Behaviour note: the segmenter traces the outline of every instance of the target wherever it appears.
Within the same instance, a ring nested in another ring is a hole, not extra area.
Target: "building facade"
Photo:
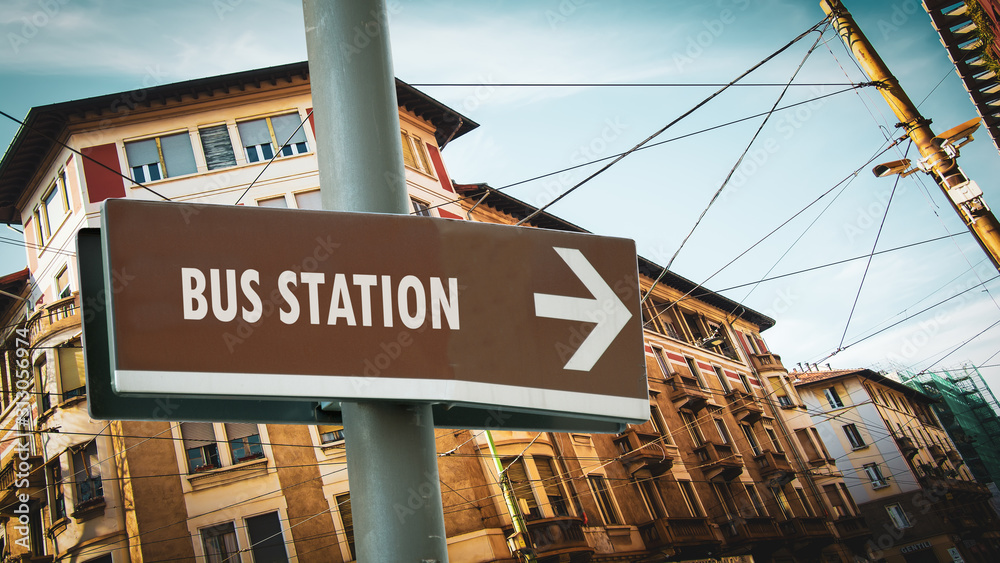
[[[0,219],[23,226],[29,269],[0,279],[4,319],[0,439],[4,557],[29,561],[352,561],[356,556],[343,427],[317,418],[314,424],[261,424],[229,421],[221,414],[180,421],[175,402],[158,401],[138,420],[91,420],[81,342],[81,322],[105,311],[102,299],[81,294],[74,238],[81,228],[98,226],[101,201],[118,198],[312,209],[320,207],[307,64],[299,63],[34,108],[0,165]],[[851,483],[837,472],[812,425],[791,426],[785,410],[801,402],[782,364],[760,335],[775,321],[641,258],[635,283],[646,291],[661,277],[643,309],[651,418],[616,435],[506,431],[502,410],[475,430],[437,429],[439,469],[451,561],[514,561],[531,556],[540,561],[672,561],[731,557],[730,561],[845,561],[867,554],[855,541],[868,530],[855,504],[843,493]],[[478,125],[402,82],[397,82],[405,172],[414,215],[511,224],[536,210],[485,185],[455,185],[448,176],[440,150]],[[528,221],[530,227],[583,231],[544,212]],[[234,346],[255,345],[251,326],[234,332]],[[575,347],[586,336],[580,327],[567,326],[566,342]],[[118,272],[111,285],[128,283],[128,272]],[[401,520],[411,516],[412,507],[398,507]]]
[[[792,374],[798,394],[830,456],[835,459],[850,492],[873,531],[869,546],[873,554],[889,563],[925,563],[955,561],[984,562],[997,560],[1000,523],[989,501],[991,496],[986,486],[977,482],[931,408],[933,400],[921,392],[870,370],[821,370]]]

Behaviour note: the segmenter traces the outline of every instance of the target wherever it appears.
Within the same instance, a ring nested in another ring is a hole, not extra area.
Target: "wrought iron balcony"
[[[919,450],[912,439],[906,436],[898,436],[894,438],[901,452],[906,459],[912,459],[917,454]]]
[[[642,469],[648,469],[653,476],[657,476],[669,470],[678,454],[677,447],[665,442],[665,438],[658,434],[639,431],[635,428],[629,428],[614,440],[621,453],[620,460],[629,472],[633,474]]]
[[[697,413],[710,403],[710,390],[701,387],[697,379],[693,377],[675,373],[672,378],[668,381],[671,387],[669,394],[670,399],[678,409],[685,408]]]
[[[948,459],[956,469],[966,462],[965,461],[958,451],[954,450],[948,450],[947,455]]]
[[[532,520],[526,522],[528,535],[539,561],[586,561],[595,551],[588,543],[584,534],[582,519],[573,517],[557,517]]]
[[[764,478],[768,478],[779,472],[784,472],[791,473],[793,470],[785,454],[766,450],[753,458],[757,465],[761,474]]]
[[[720,525],[727,543],[734,544],[743,544],[753,542],[774,541],[783,537],[773,518],[769,517],[750,517],[724,521]]]
[[[844,516],[839,518],[834,521],[835,529],[839,538],[845,540],[855,538],[866,538],[870,536],[871,532],[865,520],[861,515],[855,516]]]
[[[693,449],[693,451],[697,457],[698,466],[708,480],[720,477],[726,480],[730,480],[738,476],[743,472],[744,467],[742,456],[735,451],[731,444],[719,444],[712,442],[707,442],[702,445]]]
[[[786,538],[793,539],[826,540],[833,540],[833,535],[828,526],[825,519],[821,517],[809,517],[807,518],[792,518],[780,523],[779,527],[782,533]]]
[[[45,477],[43,469],[43,461],[41,456],[31,455],[22,460],[15,449],[0,471],[0,515],[12,515],[15,508],[19,505],[18,494],[27,490],[45,488]],[[24,466],[19,464],[27,464],[27,471]]]
[[[764,354],[757,354],[751,355],[751,360],[758,372],[769,371],[786,371],[781,362],[780,356],[773,354],[768,353]]]
[[[751,424],[761,419],[764,414],[763,408],[759,400],[753,395],[733,388],[726,396],[731,410],[737,420]]]
[[[711,543],[718,543],[718,539],[713,532],[706,518],[660,518],[643,525],[639,526],[639,532],[647,549],[656,549],[672,547],[703,545]]]
[[[936,463],[940,465],[948,460],[947,455],[944,451],[938,444],[932,444],[928,447],[928,451]]]

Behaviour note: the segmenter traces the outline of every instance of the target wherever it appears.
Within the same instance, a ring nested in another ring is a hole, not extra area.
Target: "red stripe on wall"
[[[756,386],[761,387],[761,384],[759,380],[755,378],[748,378],[749,382],[753,385]]]
[[[114,143],[84,148],[80,151],[84,155],[83,166],[88,196],[91,203],[98,203],[110,198],[121,198],[126,196],[123,178],[113,171],[121,172],[121,167],[116,146]],[[109,171],[105,166],[112,169]]]
[[[645,353],[650,354],[654,354],[653,349],[650,345],[646,344],[644,346]]]
[[[684,357],[673,353],[667,352],[667,355],[670,360],[684,365],[685,361]]]
[[[739,380],[739,375],[734,372],[733,372],[726,370],[724,372],[726,376],[732,379]]]
[[[444,218],[453,219],[464,220],[465,218],[461,216],[439,208],[438,211],[440,216]]]
[[[714,373],[714,367],[708,364],[705,364],[699,361],[698,366],[701,370],[706,371],[710,373]]]
[[[309,123],[311,127],[313,134],[314,139],[316,134],[315,127],[313,109],[314,108],[307,108],[307,112]]]
[[[429,155],[434,166],[435,171],[445,191],[454,192],[451,181],[444,166],[440,153],[437,147],[429,143],[425,143]]]

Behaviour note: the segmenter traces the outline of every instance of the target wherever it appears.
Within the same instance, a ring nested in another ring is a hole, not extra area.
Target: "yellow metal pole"
[[[936,136],[929,127],[930,121],[922,117],[916,107],[908,97],[840,0],[821,0],[820,6],[831,19],[834,26],[870,80],[878,84],[878,89],[900,122],[898,126],[903,128],[918,149],[922,158],[917,167],[931,175],[947,196],[953,207],[973,234],[996,268],[1000,271],[1000,224],[982,197],[982,193],[957,165],[956,159],[958,152],[954,142],[965,138],[971,140],[971,132],[978,120],[948,131],[962,137],[949,138],[948,134]]]
[[[537,560],[534,555],[534,551],[529,532],[520,510],[516,496],[512,489],[508,478],[504,473],[504,468],[498,453],[490,430],[485,430],[488,445],[500,482],[499,482],[515,532],[513,548],[519,553],[526,563],[536,563]]]

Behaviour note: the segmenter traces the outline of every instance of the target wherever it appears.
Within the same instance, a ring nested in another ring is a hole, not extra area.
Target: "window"
[[[745,488],[757,516],[764,517],[768,516],[766,509],[754,485],[750,484],[744,484]]]
[[[816,515],[804,492],[802,488],[795,488],[795,491],[808,516],[811,517],[815,517]]]
[[[522,509],[526,518],[541,518],[541,513],[522,459],[518,458],[509,458],[502,461],[506,468],[505,475],[509,481],[512,493],[522,505]]]
[[[618,525],[621,521],[618,516],[611,492],[608,487],[605,477],[600,475],[588,475],[587,478],[595,498],[600,509],[602,517],[606,525]]]
[[[416,169],[426,174],[433,176],[431,164],[425,147],[420,138],[405,131],[405,129],[400,131],[403,153],[404,164],[409,167]]]
[[[775,500],[785,519],[790,519],[793,515],[792,511],[784,492],[782,488],[778,487],[771,487],[770,489]]]
[[[48,480],[49,506],[50,525],[67,516],[66,512],[62,478],[62,472],[58,456],[46,466],[46,476]]]
[[[838,518],[848,517],[851,513],[845,503],[843,498],[835,485],[831,484],[827,484],[823,486],[827,498],[834,510],[835,516]]]
[[[738,512],[728,484],[715,481],[711,483],[720,506],[723,508],[728,519],[738,516]]]
[[[287,202],[284,195],[272,197],[257,200],[257,205],[260,207],[283,208],[287,208]]]
[[[253,423],[225,423],[225,431],[230,447],[233,463],[238,463],[250,460],[262,458],[264,455],[257,425]]]
[[[783,449],[779,440],[776,434],[772,428],[765,426],[764,430],[775,452],[779,453],[783,453]]]
[[[230,522],[200,529],[205,555],[205,562],[210,563],[230,563],[239,560],[239,552],[234,524]]]
[[[125,151],[134,182],[141,183],[155,181],[165,178],[197,173],[197,167],[195,161],[189,133],[185,132],[125,143]]]
[[[699,447],[703,445],[705,441],[697,421],[693,415],[686,411],[680,411],[681,417],[690,434],[695,445],[695,447]]]
[[[66,181],[65,171],[61,170],[53,182],[44,193],[41,199],[41,203],[36,207],[33,214],[36,222],[36,232],[39,244],[45,244],[70,210]]]
[[[667,513],[661,497],[652,479],[644,478],[637,479],[633,477],[633,482],[636,486],[652,518],[657,519],[667,517]]]
[[[713,366],[716,375],[720,383],[721,387],[724,392],[729,393],[732,389],[729,384],[728,377],[724,373],[722,368],[718,366]]]
[[[69,275],[67,267],[63,266],[59,272],[55,277],[55,281],[57,300],[71,296],[71,289],[69,283]]]
[[[853,449],[859,449],[867,446],[855,424],[851,423],[843,426],[843,429]]]
[[[349,492],[335,496],[335,501],[339,509],[341,520],[346,538],[346,542],[349,550],[351,560],[356,560],[355,541],[355,537],[353,527],[353,520],[350,496]]]
[[[686,362],[689,369],[693,378],[697,380],[698,384],[701,389],[708,389],[708,387],[704,380],[700,371],[694,358],[689,357],[685,357]]]
[[[701,327],[700,321],[697,315],[693,314],[694,313],[681,312],[681,315],[688,327],[693,338],[693,342],[697,342],[703,339],[705,335]]]
[[[762,452],[760,447],[756,439],[752,426],[745,424],[741,424],[740,426],[755,456],[759,456]]]
[[[665,334],[671,338],[679,340],[682,339],[676,329],[673,319],[673,313],[671,310],[671,305],[658,300],[654,298],[648,298],[643,307],[643,324],[644,328]],[[666,374],[672,372],[663,372]]]
[[[295,193],[294,198],[296,203],[296,207],[300,209],[319,210],[323,209],[320,190],[313,190]]]
[[[324,445],[339,443],[343,443],[345,439],[343,426],[339,425],[318,425],[318,431],[321,443]]]
[[[62,401],[86,394],[84,357],[82,348],[78,347],[80,341],[75,341],[72,347],[63,347],[57,348],[60,380],[61,384]]]
[[[302,121],[297,113],[277,116],[236,123],[248,163],[261,162],[271,160],[280,149],[280,156],[290,156],[308,152],[308,145],[302,125]]]
[[[688,508],[689,512],[692,517],[704,517],[705,515],[699,502],[696,494],[690,481],[684,480],[679,480],[678,483],[680,487],[681,493]]]
[[[888,486],[888,480],[883,475],[877,463],[870,463],[863,466],[864,471],[868,477],[873,489],[879,489]]]
[[[749,394],[753,394],[752,388],[748,378],[746,374],[738,372],[738,376],[745,390]]]
[[[779,406],[787,408],[793,407],[793,404],[790,398],[786,395],[782,394],[783,395],[777,395],[777,399],[779,404]]]
[[[717,419],[713,419],[723,444],[727,444],[731,443],[730,435],[726,426],[724,420],[716,418]]]
[[[282,528],[278,512],[273,512],[251,517],[245,519],[250,548],[254,561],[272,563],[287,563],[288,559],[282,532]]]
[[[208,170],[213,170],[231,167],[237,164],[227,124],[199,128],[199,134]]]
[[[77,508],[91,501],[95,501],[103,498],[103,488],[100,470],[97,446],[95,441],[91,441],[84,445],[72,450],[72,461],[74,473],[74,479],[76,486],[76,502]]]
[[[432,216],[427,203],[421,201],[413,198],[410,198],[412,210],[412,215],[423,216],[429,217]]]
[[[835,388],[831,387],[824,390],[824,394],[829,405],[831,409],[842,408],[844,404],[841,399]]]
[[[650,408],[650,422],[656,432],[664,437],[663,442],[666,444],[671,444],[671,442],[668,429],[664,421],[657,405],[651,403]]]
[[[887,505],[886,510],[895,527],[900,530],[910,527],[912,525],[907,515],[899,503]]]
[[[185,449],[187,454],[188,470],[192,473],[221,467],[220,460],[212,423],[182,422],[180,428]]]
[[[672,370],[670,367],[670,361],[664,349],[654,347],[653,351],[659,367],[664,378],[669,378],[672,374]]]
[[[569,509],[567,499],[565,495],[552,458],[545,456],[539,456],[535,455],[533,459],[548,501],[550,507],[555,516],[569,516]]]

